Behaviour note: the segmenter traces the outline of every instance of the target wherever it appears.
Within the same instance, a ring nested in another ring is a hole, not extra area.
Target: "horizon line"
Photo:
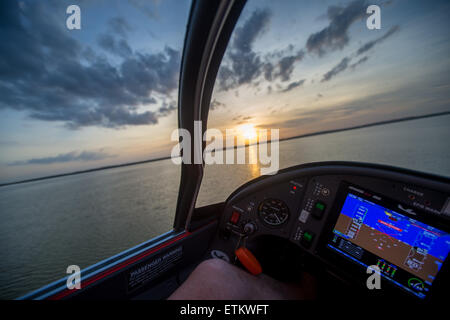
[[[314,136],[340,132],[388,124],[400,122],[409,121],[426,118],[448,115],[450,114],[450,110],[448,111],[416,116],[405,117],[381,121],[343,128],[337,129],[325,130],[309,133],[279,139],[279,142],[284,141],[304,138]],[[0,183],[0,187],[44,180],[67,176],[80,174],[123,167],[148,163],[170,159],[172,156],[166,156],[144,160],[111,165],[75,171],[40,177],[21,180],[4,183]],[[259,142],[248,144],[226,148],[226,146],[220,150],[213,150],[214,152],[219,151],[223,151],[251,146],[257,144]],[[271,141],[265,141],[265,143],[271,143]]]

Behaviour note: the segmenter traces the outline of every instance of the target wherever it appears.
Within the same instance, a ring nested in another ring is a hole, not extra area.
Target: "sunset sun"
[[[237,129],[240,135],[246,139],[251,140],[257,138],[257,131],[254,126],[253,124],[244,124],[240,126]]]

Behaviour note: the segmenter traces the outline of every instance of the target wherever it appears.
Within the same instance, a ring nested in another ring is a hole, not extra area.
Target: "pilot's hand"
[[[255,276],[231,264],[220,259],[211,259],[201,262],[188,278],[169,298],[175,300],[283,300],[314,299],[316,296],[316,282],[314,277],[304,272],[301,283],[295,284],[287,284],[274,279],[264,274]]]

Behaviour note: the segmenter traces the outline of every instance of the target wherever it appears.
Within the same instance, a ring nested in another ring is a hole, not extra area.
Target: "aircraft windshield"
[[[240,17],[229,44],[216,81],[208,124],[209,128],[235,128],[243,138],[257,137],[262,129],[279,129],[279,140],[288,139],[279,143],[279,169],[294,165],[316,161],[348,160],[387,164],[450,176],[449,151],[446,145],[450,135],[449,129],[450,43],[448,12],[450,3],[443,1],[357,1],[249,1]],[[248,162],[239,166],[207,165],[197,206],[221,200],[239,185],[261,174],[261,162],[252,165]],[[367,11],[370,4],[379,7],[380,25],[378,30]],[[211,187],[221,184],[221,191]]]

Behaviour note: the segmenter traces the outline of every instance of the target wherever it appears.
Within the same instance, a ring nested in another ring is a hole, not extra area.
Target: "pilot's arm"
[[[281,282],[263,274],[255,276],[231,264],[220,259],[211,259],[201,262],[187,279],[168,299],[173,300],[275,300],[314,299],[316,295],[316,286],[314,278],[311,275],[304,273],[302,282],[298,284],[289,284]]]

